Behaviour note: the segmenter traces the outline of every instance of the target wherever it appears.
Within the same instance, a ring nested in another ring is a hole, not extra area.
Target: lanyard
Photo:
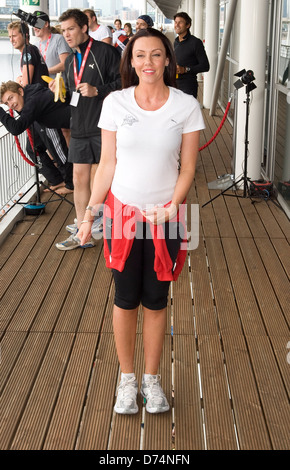
[[[76,87],[81,81],[82,76],[84,71],[84,69],[87,59],[88,55],[92,45],[93,39],[91,38],[86,49],[82,62],[80,69],[79,74],[77,74],[76,59],[76,57],[74,57],[74,79]]]
[[[44,62],[46,59],[46,54],[48,47],[51,37],[51,34],[50,34],[46,43],[45,50],[44,49],[44,54],[42,54],[42,49],[41,42],[40,40],[39,47],[40,52],[43,56]]]

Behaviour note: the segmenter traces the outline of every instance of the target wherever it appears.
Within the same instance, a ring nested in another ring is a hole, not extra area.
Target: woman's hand
[[[80,241],[80,244],[83,245],[91,240],[91,230],[93,221],[82,221],[80,225],[80,227],[77,233],[77,237]]]
[[[145,211],[141,211],[142,215],[150,222],[154,225],[159,225],[164,223],[170,220],[175,217],[177,213],[177,209],[176,205],[172,203],[167,207],[160,207],[156,206],[151,209]]]

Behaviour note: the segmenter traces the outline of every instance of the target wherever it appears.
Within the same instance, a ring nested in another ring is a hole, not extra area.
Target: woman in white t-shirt
[[[181,245],[186,236],[182,230],[183,224],[180,206],[184,202],[194,177],[199,145],[199,131],[205,127],[197,99],[176,89],[176,62],[170,41],[160,31],[150,28],[135,34],[127,46],[121,62],[122,90],[113,92],[104,100],[99,126],[102,130],[102,153],[86,215],[78,234],[82,245],[89,239],[93,217],[93,208],[97,211],[100,203],[107,198],[104,208],[104,250],[107,266],[112,268],[116,290],[113,318],[114,334],[121,372],[121,376],[115,408],[116,413],[129,414],[138,413],[136,397],[138,388],[133,368],[138,306],[142,304],[144,317],[143,326],[143,337],[145,360],[145,373],[142,380],[141,393],[146,400],[146,411],[153,413],[164,412],[170,408],[160,384],[159,365],[165,334],[168,290],[171,280],[175,280],[180,272],[186,255],[186,249],[181,250]]]

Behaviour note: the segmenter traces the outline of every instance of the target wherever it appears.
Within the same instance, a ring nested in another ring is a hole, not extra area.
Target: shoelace
[[[155,379],[155,377],[151,377],[146,380],[145,384],[146,388],[146,392],[147,398],[151,400],[155,403],[160,405],[163,401],[164,397],[164,393],[160,384],[160,375],[157,375]]]
[[[136,379],[133,377],[127,380],[121,381],[118,387],[118,395],[120,392],[120,398],[125,401],[128,402],[128,400],[132,401],[135,397],[136,393],[136,386],[135,388]]]

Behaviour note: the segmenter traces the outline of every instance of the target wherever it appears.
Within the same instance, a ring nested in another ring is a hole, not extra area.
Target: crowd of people
[[[197,96],[196,74],[208,70],[209,66],[202,41],[190,34],[191,19],[183,12],[175,16],[176,39],[173,46],[165,34],[155,29],[150,15],[142,15],[137,19],[135,35],[129,22],[122,27],[121,20],[116,19],[113,33],[108,27],[98,24],[94,10],[70,9],[61,14],[59,21],[62,34],[55,33],[51,27],[48,14],[38,11],[34,13],[46,23],[42,28],[35,29],[35,36],[39,38],[38,47],[30,45],[28,29],[22,34],[20,22],[11,23],[8,28],[11,44],[21,52],[22,75],[15,81],[9,81],[1,84],[1,102],[20,115],[17,120],[0,107],[0,120],[12,134],[17,135],[33,125],[36,149],[42,161],[44,174],[53,188],[63,194],[73,190],[76,217],[73,223],[66,227],[70,235],[55,245],[60,250],[93,247],[100,236],[104,237],[104,253],[107,267],[112,270],[115,286],[113,322],[116,347],[121,369],[121,376],[115,407],[116,413],[129,414],[138,413],[137,398],[138,386],[134,370],[134,355],[138,306],[142,304],[144,316],[143,333],[145,360],[145,372],[142,380],[141,393],[146,400],[146,410],[151,413],[166,412],[169,407],[158,373],[165,332],[168,290],[171,281],[177,279],[186,258],[186,231],[183,206],[194,177],[199,145],[199,134],[204,124]],[[62,73],[66,90],[66,102],[55,101],[56,74]],[[49,75],[53,80],[47,85],[42,75]],[[59,175],[52,173],[52,166]]]

